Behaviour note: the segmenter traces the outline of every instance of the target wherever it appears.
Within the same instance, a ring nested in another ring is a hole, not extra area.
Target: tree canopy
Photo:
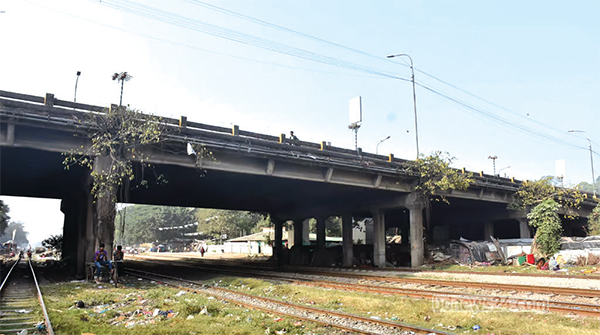
[[[13,239],[13,232],[14,234],[14,243],[20,246],[25,246],[29,244],[29,241],[27,237],[29,233],[24,229],[24,223],[20,222],[11,221],[8,225],[2,236],[0,236],[0,243],[3,243]]]
[[[10,210],[8,205],[7,205],[2,201],[4,200],[0,200],[0,234],[4,233],[10,221],[10,217],[8,214]]]
[[[148,242],[163,241],[172,239],[185,237],[184,233],[190,233],[196,231],[195,219],[194,215],[195,209],[182,207],[151,206],[149,205],[134,205],[120,209],[117,213],[116,222],[124,221],[124,226],[118,225],[116,233],[116,241],[121,244],[136,244]]]
[[[533,208],[531,212],[527,214],[529,224],[537,229],[535,239],[535,243],[543,255],[543,256],[548,257],[553,255],[560,250],[560,240],[563,230],[560,218],[557,213],[557,211],[561,205],[552,199],[549,198],[543,201]]]
[[[508,209],[513,210],[519,210],[527,208],[529,206],[535,206],[546,200],[551,199],[555,200],[559,205],[567,210],[567,216],[572,217],[577,216],[576,209],[579,209],[584,199],[583,195],[575,188],[562,187],[558,186],[554,177],[549,176],[536,181],[524,181],[518,191],[514,194],[512,202],[508,205]]]
[[[445,203],[449,203],[445,195],[445,193],[454,189],[461,190],[467,189],[474,180],[471,172],[463,173],[451,167],[455,159],[448,153],[444,153],[440,151],[436,151],[427,157],[422,155],[414,161],[406,163],[408,171],[419,177],[418,183],[413,189],[420,194],[425,201],[440,201]]]

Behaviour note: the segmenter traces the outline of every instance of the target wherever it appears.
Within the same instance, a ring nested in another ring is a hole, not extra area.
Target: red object
[[[534,263],[535,265],[535,258],[533,254],[529,254],[528,253],[526,262],[533,265]]]

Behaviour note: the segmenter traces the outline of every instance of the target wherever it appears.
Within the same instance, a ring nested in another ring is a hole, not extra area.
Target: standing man
[[[104,250],[105,244],[101,243],[99,247],[99,250],[96,251],[94,259],[96,267],[97,267],[96,276],[95,281],[96,279],[96,283],[100,283],[101,270],[101,266],[106,265],[108,265],[111,272],[113,271],[112,264],[109,262],[108,257],[106,250]]]
[[[296,141],[298,141],[299,140],[297,136],[295,136],[293,131],[290,131],[290,139]]]

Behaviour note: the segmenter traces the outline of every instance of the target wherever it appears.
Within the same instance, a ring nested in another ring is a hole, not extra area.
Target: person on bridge
[[[95,254],[94,261],[95,264],[97,269],[96,274],[96,283],[100,283],[101,271],[101,266],[106,265],[108,265],[111,272],[112,274],[113,269],[112,265],[108,258],[108,256],[106,250],[104,250],[105,244],[101,243],[99,247],[99,251],[98,249]]]
[[[124,254],[122,250],[122,246],[118,245],[116,250],[113,255],[113,259],[116,265],[117,274],[118,276],[122,276],[124,274],[124,270],[123,263]]]
[[[290,140],[297,141],[299,140],[297,136],[295,136],[293,131],[290,131]]]

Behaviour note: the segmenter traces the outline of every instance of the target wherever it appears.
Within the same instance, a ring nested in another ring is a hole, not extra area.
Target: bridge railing
[[[374,170],[380,168],[397,173],[406,173],[402,167],[408,160],[396,158],[391,154],[387,156],[368,153],[361,150],[353,150],[332,146],[327,142],[316,143],[286,138],[284,134],[277,136],[267,135],[239,129],[237,125],[230,128],[205,124],[197,122],[188,121],[183,115],[180,119],[161,117],[162,121],[168,125],[180,129],[181,133],[192,139],[196,136],[208,135],[233,142],[250,142],[255,145],[260,145],[268,148],[305,153],[311,155],[325,156],[342,160],[358,162]],[[48,93],[42,97],[0,90],[0,106],[13,107],[20,110],[29,117],[39,120],[52,120],[62,123],[73,124],[74,120],[85,120],[85,115],[91,112],[104,113],[110,110],[110,108],[56,99],[53,94]],[[473,174],[479,186],[497,187],[502,186],[513,189],[521,182],[513,179],[489,175],[480,172]],[[461,173],[469,173],[464,168]],[[111,108],[118,107],[114,104]],[[375,165],[369,165],[370,161]]]

